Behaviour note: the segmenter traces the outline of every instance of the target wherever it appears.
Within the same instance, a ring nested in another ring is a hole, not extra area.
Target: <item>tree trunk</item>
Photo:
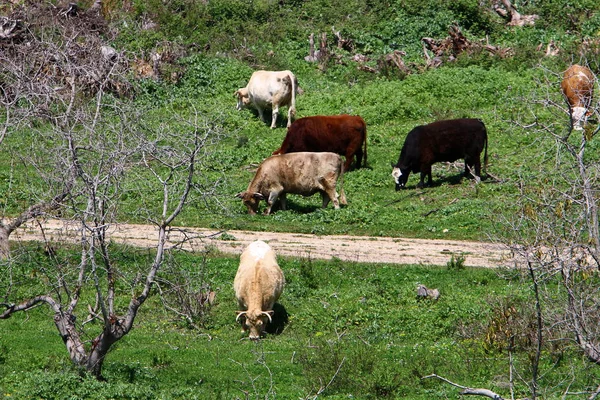
[[[7,227],[0,223],[0,260],[5,260],[9,258],[10,256],[10,248],[9,241],[8,241],[10,233],[7,228]]]

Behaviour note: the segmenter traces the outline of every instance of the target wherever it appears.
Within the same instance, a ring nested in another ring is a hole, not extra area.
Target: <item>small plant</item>
[[[455,256],[453,253],[450,260],[447,264],[447,268],[450,270],[464,270],[465,268],[464,261],[465,263],[466,257],[462,255]]]
[[[300,267],[300,276],[304,284],[307,287],[311,289],[317,289],[318,285],[317,280],[314,274],[312,260],[311,258],[302,260]]]

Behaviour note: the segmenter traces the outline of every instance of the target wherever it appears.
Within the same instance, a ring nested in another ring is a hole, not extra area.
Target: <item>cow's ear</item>
[[[237,89],[234,93],[234,97],[239,97],[240,91],[238,90]]]
[[[239,193],[238,193],[234,196],[237,198],[243,198],[245,192],[241,192]]]
[[[261,200],[265,200],[264,196],[260,193],[256,192],[258,193],[254,193],[253,196],[256,199]]]
[[[391,167],[394,168],[396,167],[394,163],[392,161],[391,163]]]

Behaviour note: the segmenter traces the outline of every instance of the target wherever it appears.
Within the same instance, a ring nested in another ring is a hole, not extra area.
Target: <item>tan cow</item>
[[[238,311],[236,321],[241,321],[244,331],[249,331],[249,339],[256,340],[260,338],[269,322],[272,322],[273,306],[282,293],[285,282],[284,275],[277,262],[275,253],[268,244],[260,240],[252,243],[242,252],[238,269],[234,281],[234,289],[240,311]]]
[[[571,124],[575,130],[581,130],[587,121],[587,117],[592,113],[589,109],[592,103],[595,78],[592,72],[587,67],[574,64],[564,72],[561,84],[561,88],[569,106],[569,110],[571,115]]]
[[[234,94],[237,98],[237,109],[240,110],[251,106],[257,110],[262,121],[264,121],[264,109],[272,109],[272,119],[271,128],[275,128],[279,107],[288,106],[288,116],[287,127],[289,127],[296,112],[295,99],[299,90],[297,80],[293,73],[289,70],[281,71],[264,71],[260,70],[253,73],[246,87],[238,89]]]
[[[264,200],[268,203],[264,214],[269,215],[276,200],[280,197],[282,210],[286,210],[286,194],[288,193],[310,196],[318,192],[321,194],[324,209],[331,200],[336,210],[340,208],[339,203],[347,204],[343,188],[340,189],[340,201],[336,189],[338,176],[343,186],[343,173],[341,157],[337,154],[329,152],[318,153],[310,152],[298,152],[272,156],[264,160],[258,168],[256,173],[245,192],[238,193],[236,197],[241,198],[247,207],[249,213],[253,215],[257,213],[260,201]]]

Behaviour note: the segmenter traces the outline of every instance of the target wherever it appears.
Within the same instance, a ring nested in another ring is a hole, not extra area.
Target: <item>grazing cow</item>
[[[249,338],[253,340],[259,339],[265,330],[267,323],[272,322],[273,306],[282,293],[285,282],[284,275],[277,262],[275,253],[268,244],[260,240],[251,243],[241,254],[239,267],[234,280],[234,289],[239,308],[237,312],[236,322],[241,321],[244,332],[249,330]]]
[[[240,110],[244,108],[252,106],[257,110],[262,121],[264,121],[264,109],[272,109],[272,119],[271,128],[275,128],[279,109],[282,106],[288,106],[288,116],[287,127],[290,127],[291,123],[296,111],[295,102],[296,95],[299,90],[297,79],[292,72],[288,70],[282,71],[264,71],[260,70],[253,73],[246,87],[238,89],[234,94],[237,98],[237,109]]]
[[[286,210],[286,193],[299,194],[305,196],[311,196],[317,192],[321,193],[324,208],[328,205],[329,201],[333,202],[335,209],[339,209],[338,196],[336,190],[336,184],[339,176],[342,186],[343,180],[342,160],[340,156],[331,152],[319,153],[301,152],[268,157],[262,162],[246,191],[236,195],[247,207],[249,213],[253,215],[257,213],[260,200],[264,200],[268,203],[264,214],[269,215],[276,200],[280,197],[282,210]],[[345,205],[347,201],[342,187],[340,192],[340,202]]]
[[[571,120],[571,124],[575,130],[581,130],[587,121],[587,117],[592,113],[589,109],[592,103],[595,77],[591,71],[586,67],[578,65],[573,65],[564,72],[561,84],[561,88],[568,104]]]
[[[357,159],[356,167],[360,168],[364,152],[364,163],[366,167],[367,160],[366,124],[360,116],[338,115],[334,116],[315,116],[300,118],[289,127],[285,138],[280,148],[272,155],[306,151],[311,152],[331,152],[346,156],[344,171],[348,171],[355,154]]]
[[[451,162],[461,158],[465,159],[465,175],[469,174],[469,168],[474,166],[476,179],[480,179],[481,162],[480,157],[481,151],[485,148],[484,164],[487,168],[487,131],[482,121],[477,119],[458,119],[454,120],[444,120],[435,122],[422,126],[417,126],[409,132],[403,145],[399,159],[396,165],[392,164],[393,169],[392,174],[396,184],[396,190],[404,188],[411,171],[415,173],[420,172],[420,180],[418,187],[424,187],[424,177],[428,176],[428,186],[432,183],[431,167],[434,163],[444,161]]]

